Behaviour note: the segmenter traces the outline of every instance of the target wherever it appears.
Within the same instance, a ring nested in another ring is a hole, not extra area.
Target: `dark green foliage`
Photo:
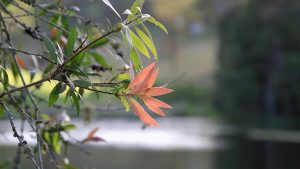
[[[216,107],[223,113],[256,113],[269,117],[277,115],[297,116],[300,111],[300,30],[299,32],[300,18],[299,12],[300,6],[300,1],[294,0],[287,2],[283,0],[276,1],[256,0],[252,0],[245,6],[233,10],[225,16],[223,18],[220,23],[220,40],[219,63],[220,67],[217,76],[217,80]]]

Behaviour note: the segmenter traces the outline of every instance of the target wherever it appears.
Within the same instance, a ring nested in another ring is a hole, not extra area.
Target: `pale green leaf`
[[[139,56],[135,48],[133,46],[130,52],[130,57],[133,63],[135,70],[140,70],[142,68],[142,64]]]
[[[119,97],[125,108],[126,112],[130,111],[130,106],[128,102],[124,96],[121,96]]]
[[[136,49],[148,58],[150,59],[150,55],[145,45],[141,39],[134,33],[130,30],[129,31],[130,35],[132,44]]]
[[[139,9],[142,9],[143,4],[145,0],[135,0],[135,1],[131,7],[130,10],[132,14],[133,15],[128,15],[127,20],[128,21],[132,20],[135,14],[137,14],[138,11],[139,13]]]
[[[164,25],[155,19],[155,18],[152,17],[147,21],[150,22],[161,28],[167,35],[168,33],[168,32]]]
[[[158,59],[158,55],[154,44],[152,40],[140,29],[138,27],[134,27],[137,33],[141,39],[142,39],[145,44],[150,50],[154,56],[156,60]]]

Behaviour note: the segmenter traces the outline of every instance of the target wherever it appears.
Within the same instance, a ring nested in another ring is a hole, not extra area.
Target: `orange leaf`
[[[140,119],[145,123],[151,126],[161,127],[160,126],[150,115],[149,115],[137,101],[130,97],[129,99],[131,106],[132,104],[133,110]]]
[[[89,139],[93,138],[95,134],[98,130],[100,128],[94,128],[94,129],[90,131],[87,137]]]
[[[17,55],[16,56],[16,61],[19,66],[23,69],[26,69],[27,67],[25,62],[22,58]]]
[[[146,103],[144,104],[148,104],[155,105],[157,107],[168,108],[172,108],[171,106],[164,102],[158,99],[152,97],[144,96],[140,96],[140,98]]]
[[[153,72],[149,80],[148,79],[147,87],[149,88],[153,86],[156,80],[158,74],[159,68],[158,68],[154,71],[156,72]]]
[[[136,76],[131,82],[128,87],[128,89],[132,89],[137,87],[143,83],[146,78],[153,70],[155,66],[155,62],[151,64],[145,68],[140,72],[139,72]]]
[[[141,95],[152,96],[158,96],[167,94],[173,92],[174,90],[164,87],[154,87],[152,88],[148,88],[140,90],[136,92],[136,95],[143,96]]]
[[[165,116],[165,114],[161,109],[154,105],[149,103],[145,102],[146,106],[152,111],[159,115],[164,116]]]
[[[159,68],[155,69],[157,70],[154,69],[150,72],[152,73],[149,73],[147,77],[146,76],[144,80],[136,90],[139,90],[145,88],[151,88],[153,85],[155,81],[158,74]]]

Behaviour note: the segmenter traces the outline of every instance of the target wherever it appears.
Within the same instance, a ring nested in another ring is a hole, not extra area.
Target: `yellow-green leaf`
[[[136,31],[139,36],[150,50],[154,56],[157,61],[158,57],[157,51],[153,42],[142,30],[137,27],[134,27]]]
[[[126,112],[130,111],[130,106],[128,102],[124,96],[121,96],[119,97],[125,108]]]
[[[150,59],[150,55],[143,41],[134,33],[130,30],[129,31],[132,43],[133,46],[140,52],[148,58]]]
[[[156,18],[150,17],[152,18],[148,19],[148,22],[150,22],[161,28],[167,35],[168,33],[168,32],[164,25],[155,19]]]

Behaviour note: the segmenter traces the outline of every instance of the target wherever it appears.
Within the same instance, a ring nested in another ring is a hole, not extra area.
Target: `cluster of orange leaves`
[[[154,87],[153,86],[156,80],[158,74],[159,68],[156,68],[156,66],[155,62],[154,62],[142,70],[134,77],[132,77],[132,79],[127,89],[128,91],[126,98],[129,102],[133,110],[138,117],[145,123],[151,126],[153,126],[160,127],[160,126],[157,121],[152,118],[145,110],[132,96],[136,96],[141,99],[150,110],[157,114],[161,116],[165,116],[165,113],[159,108],[172,108],[171,106],[153,97],[154,96],[159,96],[167,94],[173,92],[173,90],[168,88],[164,86]],[[133,76],[132,74],[131,72],[131,76]]]

